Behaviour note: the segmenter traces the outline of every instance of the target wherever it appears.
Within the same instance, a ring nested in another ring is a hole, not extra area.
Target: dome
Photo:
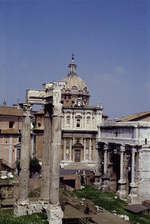
[[[89,101],[89,96],[90,98],[89,92],[85,83],[81,78],[77,76],[77,72],[76,70],[77,66],[74,62],[74,58],[72,58],[72,63],[67,67],[69,67],[68,74],[62,81],[65,81],[66,83],[65,87],[62,90],[62,102],[64,105],[73,106],[78,100],[82,101],[82,105],[88,105]]]
[[[77,87],[78,90],[82,90],[86,87],[87,88],[86,84],[85,83],[81,78],[76,75],[68,75],[63,79],[61,80],[64,81],[68,84],[65,85],[65,89],[69,89],[70,91],[72,88],[73,87]]]

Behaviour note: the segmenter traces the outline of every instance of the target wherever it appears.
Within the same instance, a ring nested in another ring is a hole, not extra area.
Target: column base
[[[105,192],[105,191],[109,191],[110,190],[109,179],[107,176],[103,176],[102,179],[102,184],[100,188],[101,190]]]
[[[139,203],[139,199],[137,194],[129,194],[127,198],[127,202],[133,204],[138,204]]]
[[[46,210],[49,223],[50,224],[62,224],[63,213],[61,207],[59,205],[55,205],[49,204],[49,205]]]
[[[94,184],[93,184],[96,189],[100,189],[101,187],[101,183],[99,182],[94,182]]]
[[[137,185],[134,183],[130,183],[131,190],[129,196],[128,194],[127,201],[128,203],[135,204],[139,203],[139,199],[137,193]]]
[[[34,213],[38,212],[42,212],[42,210],[47,208],[49,204],[44,202],[38,201],[36,202],[20,203],[15,203],[14,206],[14,216],[20,216]]]
[[[119,187],[119,189],[116,193],[116,194],[119,199],[123,199],[127,197],[127,191],[125,189],[126,181],[124,180],[120,180],[118,181]]]

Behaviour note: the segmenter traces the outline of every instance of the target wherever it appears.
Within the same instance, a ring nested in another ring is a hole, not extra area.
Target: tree
[[[31,158],[30,159],[30,174],[38,172],[39,173],[40,173],[41,167],[40,163],[39,165],[39,160],[35,157]]]

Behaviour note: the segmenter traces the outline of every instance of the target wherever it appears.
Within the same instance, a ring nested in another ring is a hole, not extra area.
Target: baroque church
[[[96,138],[98,131],[97,125],[103,123],[107,120],[108,116],[102,113],[102,105],[92,106],[89,105],[89,97],[90,99],[89,91],[85,83],[77,74],[77,66],[74,62],[74,57],[72,57],[72,62],[68,65],[69,68],[67,76],[61,80],[66,82],[65,86],[62,90],[61,98],[61,102],[63,105],[62,131],[61,150],[62,150],[61,157],[61,166],[66,166],[72,163],[79,162],[90,166],[94,168],[96,163]],[[44,128],[44,111],[42,110],[35,115],[36,119],[35,130],[34,128],[35,138],[35,155],[41,162],[42,160],[43,136]]]

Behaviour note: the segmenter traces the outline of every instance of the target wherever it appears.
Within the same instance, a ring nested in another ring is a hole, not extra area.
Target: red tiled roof
[[[150,115],[150,111],[146,112],[137,113],[133,114],[126,117],[124,117],[120,119],[116,120],[116,122],[120,122],[133,121],[143,117],[144,116]]]
[[[18,109],[13,107],[1,106],[0,107],[0,115],[4,115],[15,116],[22,116],[22,109]]]

